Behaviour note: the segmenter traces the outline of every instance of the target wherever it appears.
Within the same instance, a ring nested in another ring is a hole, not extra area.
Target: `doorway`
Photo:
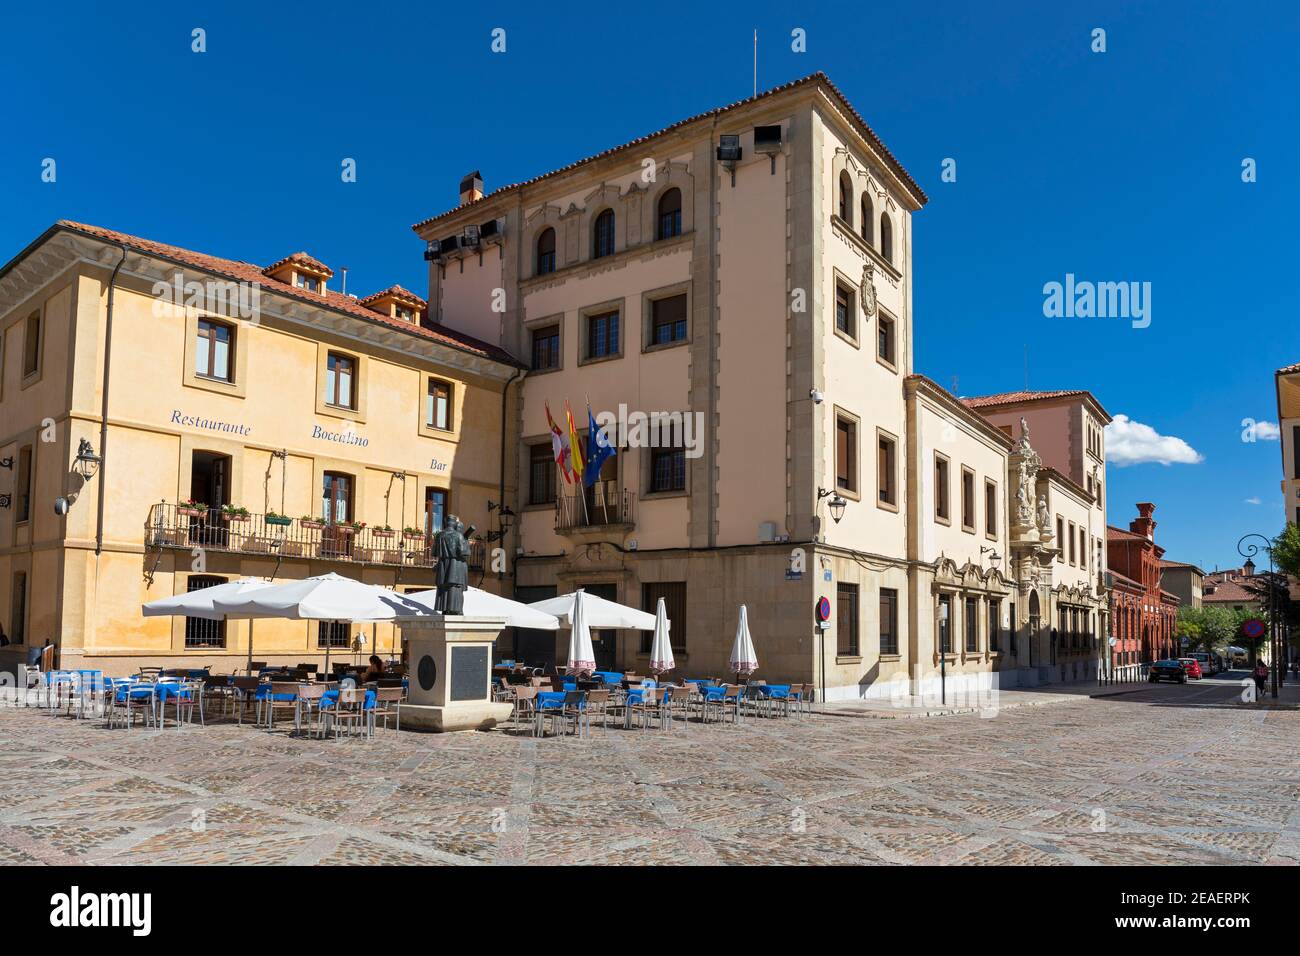
[[[205,451],[193,451],[192,456],[190,482],[190,497],[194,502],[208,506],[203,515],[189,517],[189,539],[192,544],[222,547],[228,544],[228,529],[221,515],[222,507],[230,504],[231,460],[229,456]]]
[[[535,667],[554,668],[557,658],[557,633],[563,632],[525,628],[514,628],[514,646],[510,653],[515,659]],[[528,604],[557,596],[557,588],[553,584],[539,586],[520,586],[515,588],[514,600]],[[504,648],[496,655],[499,660]]]
[[[349,524],[353,519],[353,506],[354,484],[352,476],[343,473],[325,472],[323,480],[322,503],[322,517],[325,523],[322,533],[321,549],[322,557],[352,557],[352,530]]]
[[[1034,661],[1033,649],[1041,628],[1040,615],[1040,603],[1037,590],[1031,592],[1029,603],[1028,641],[1029,655],[1029,666],[1033,667]]]
[[[591,629],[590,631],[597,671],[616,671],[618,630],[614,629]],[[617,586],[614,582],[580,585],[586,593],[613,602],[617,602]]]

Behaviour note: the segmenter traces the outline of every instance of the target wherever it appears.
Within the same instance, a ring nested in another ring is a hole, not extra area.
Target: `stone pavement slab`
[[[468,865],[529,863],[784,864],[894,863],[1004,865],[1295,863],[1300,857],[1300,759],[1291,743],[1300,727],[1300,712],[1224,704],[1233,687],[1163,685],[1116,697],[1067,696],[1049,706],[1002,707],[994,716],[959,714],[939,720],[853,720],[830,714],[640,731],[593,728],[590,738],[542,738],[500,732],[435,735],[380,730],[376,739],[315,740],[225,723],[161,731],[109,729],[42,711],[0,708],[0,863],[30,865],[175,863]]]

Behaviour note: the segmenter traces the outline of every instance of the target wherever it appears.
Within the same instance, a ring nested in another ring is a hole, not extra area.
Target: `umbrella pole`
[[[251,617],[249,620],[249,628],[247,645],[248,649],[247,664],[246,669],[251,675],[253,654],[253,637],[254,621]]]

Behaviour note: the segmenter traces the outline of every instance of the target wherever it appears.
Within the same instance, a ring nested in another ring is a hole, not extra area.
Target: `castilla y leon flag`
[[[582,450],[582,444],[578,434],[572,412],[566,398],[565,406],[569,435],[569,440],[571,451],[571,469],[573,473],[575,482],[581,479],[584,471],[584,460]]]
[[[569,437],[563,434],[555,422],[549,409],[549,403],[544,403],[547,418],[551,433],[553,456],[560,469],[566,483],[573,483],[574,477],[570,464],[571,456],[571,450]]]

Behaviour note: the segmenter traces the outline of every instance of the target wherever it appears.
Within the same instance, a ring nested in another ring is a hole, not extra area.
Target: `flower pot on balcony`
[[[265,517],[265,524],[270,525],[287,527],[291,525],[292,519],[286,516],[268,514]]]
[[[195,507],[183,506],[177,506],[177,514],[189,517],[200,517],[206,513],[206,510],[201,510]]]
[[[377,529],[372,529],[372,535],[381,538],[392,538],[397,533],[391,530]]]

